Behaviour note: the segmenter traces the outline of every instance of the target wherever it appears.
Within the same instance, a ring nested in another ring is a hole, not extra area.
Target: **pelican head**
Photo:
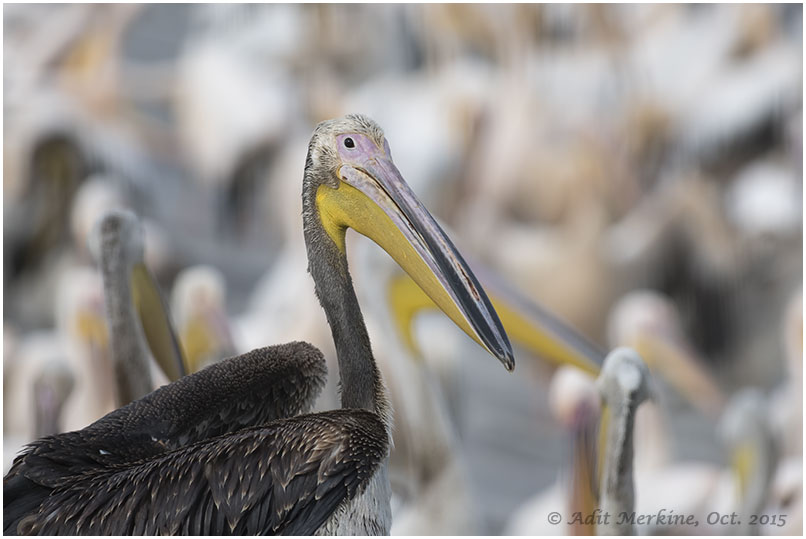
[[[188,372],[196,372],[208,364],[226,357],[235,355],[226,315],[226,283],[223,274],[213,266],[199,265],[183,269],[176,277],[171,296],[171,309],[182,346],[187,362]]]
[[[327,255],[331,253],[311,252],[331,243],[342,255],[346,255],[345,238],[347,228],[351,228],[371,239],[387,252],[433,301],[444,312],[467,334],[511,370],[515,367],[510,344],[499,319],[481,286],[464,260],[440,226],[414,195],[393,162],[390,147],[381,129],[372,120],[360,115],[349,115],[343,118],[324,122],[318,125],[310,142],[303,183],[303,206],[307,223],[320,224],[305,227],[306,241],[309,247],[309,255]]]
[[[564,365],[557,369],[552,378],[549,388],[549,406],[554,416],[560,424],[568,428],[575,428],[587,422],[590,418],[599,416],[600,410],[600,403],[594,379],[587,373],[575,367]]]
[[[145,245],[143,228],[135,214],[128,210],[116,209],[104,214],[95,225],[88,239],[90,251],[103,275],[108,315],[112,326],[113,341],[122,324],[128,332],[136,331],[125,320],[137,318],[152,354],[169,379],[175,380],[184,375],[185,368],[183,356],[177,339],[173,332],[167,307],[155,282],[144,262]],[[126,313],[133,306],[135,313]]]
[[[649,372],[645,363],[635,351],[629,348],[623,347],[613,350],[605,359],[601,374],[597,382],[599,390],[606,404],[611,406],[615,403],[624,402],[636,407],[651,395],[649,383]]]
[[[77,246],[81,249],[92,247],[88,239],[95,223],[104,212],[114,208],[122,208],[126,206],[125,196],[113,178],[97,174],[87,178],[75,194],[70,215],[70,227],[72,236]]]
[[[116,209],[107,212],[100,218],[94,227],[88,239],[90,251],[97,264],[101,266],[122,263],[126,266],[134,266],[143,261],[144,257],[144,235],[142,227],[136,216],[130,211],[122,209]]]

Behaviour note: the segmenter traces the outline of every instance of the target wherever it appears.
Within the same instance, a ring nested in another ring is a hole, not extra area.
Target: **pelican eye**
[[[344,143],[345,147],[353,149],[355,146],[354,140],[350,137],[348,137],[344,139]]]

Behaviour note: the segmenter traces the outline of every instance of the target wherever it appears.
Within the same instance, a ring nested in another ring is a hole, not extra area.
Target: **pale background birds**
[[[33,375],[40,360],[23,363],[19,353],[48,339],[74,377],[73,390],[62,408],[61,429],[78,429],[111,409],[109,341],[98,315],[99,281],[86,250],[86,238],[97,215],[117,207],[131,208],[145,224],[146,259],[168,300],[173,289],[181,297],[183,270],[207,264],[219,275],[200,284],[208,318],[217,320],[211,361],[272,343],[298,339],[317,343],[335,373],[335,351],[305,268],[298,189],[310,132],[318,121],[351,112],[365,112],[383,126],[401,172],[432,213],[453,229],[456,245],[604,349],[642,339],[609,331],[620,309],[641,290],[655,295],[674,315],[662,338],[695,359],[689,396],[665,383],[647,356],[658,389],[657,401],[641,406],[636,424],[636,505],[643,510],[652,469],[675,479],[664,492],[726,490],[729,459],[714,430],[724,406],[741,387],[761,389],[781,454],[764,511],[793,513],[802,478],[802,298],[795,291],[802,288],[802,7],[798,5],[594,5],[484,5],[10,6],[4,7],[4,440],[31,440],[21,429],[33,427]],[[471,343],[437,314],[418,319],[415,333],[432,369],[423,371],[447,398],[449,414],[479,532],[500,533],[523,500],[552,486],[569,447],[564,427],[549,411],[550,370],[530,370],[521,359],[514,378],[487,365]],[[364,315],[377,351],[395,348],[382,323],[367,307]],[[332,375],[317,406],[334,408],[338,391]],[[658,451],[650,458],[640,443],[654,422]],[[486,413],[482,404],[493,400],[508,411],[504,418]],[[803,533],[795,517],[784,530]],[[185,321],[181,298],[174,313]],[[663,421],[641,421],[651,413]]]

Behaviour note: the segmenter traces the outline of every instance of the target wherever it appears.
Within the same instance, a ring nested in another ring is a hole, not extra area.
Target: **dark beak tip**
[[[507,350],[502,353],[497,354],[498,358],[508,372],[513,372],[515,368],[515,363],[514,356],[511,350]]]

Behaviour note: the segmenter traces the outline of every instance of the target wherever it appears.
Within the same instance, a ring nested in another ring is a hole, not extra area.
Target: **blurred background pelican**
[[[496,309],[511,312],[509,332],[519,361],[514,377],[497,368],[440,314],[427,308],[356,234],[347,243],[372,344],[395,403],[395,442],[390,471],[395,497],[395,533],[534,533],[591,531],[547,525],[547,514],[596,497],[595,471],[579,467],[598,435],[589,428],[599,405],[589,387],[607,351],[625,345],[637,350],[653,375],[652,397],[638,409],[635,424],[635,505],[638,512],[756,511],[788,517],[747,529],[716,526],[710,533],[802,534],[803,264],[803,64],[802,5],[782,5],[24,5],[4,5],[4,385],[4,467],[21,445],[46,432],[81,428],[114,408],[113,368],[101,280],[87,247],[92,227],[109,210],[128,209],[144,224],[145,262],[164,293],[190,371],[269,343],[306,339],[323,350],[334,382],[337,365],[325,319],[314,298],[302,244],[299,187],[309,135],[318,121],[352,112],[366,113],[383,127],[412,189],[451,233],[486,286],[501,292]],[[638,533],[699,533],[703,528],[638,527]],[[335,408],[338,388],[331,381],[318,406]],[[566,344],[565,356],[549,344]]]

